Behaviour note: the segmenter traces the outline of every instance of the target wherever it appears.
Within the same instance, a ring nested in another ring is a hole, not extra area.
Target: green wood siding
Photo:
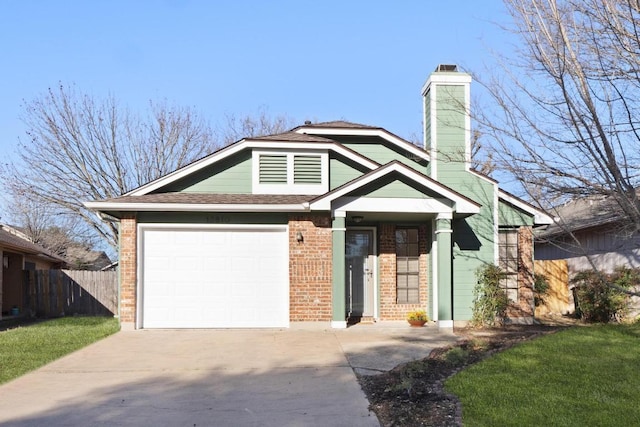
[[[419,199],[429,198],[429,196],[425,194],[418,189],[414,188],[399,180],[395,180],[365,195],[368,198],[421,198]]]
[[[203,193],[225,193],[250,194],[252,187],[252,165],[251,152],[247,150],[243,152],[209,166],[199,171],[155,191],[155,193],[172,192]]]
[[[494,212],[494,185],[467,171],[452,176],[448,176],[443,183],[482,205],[479,213],[466,218],[455,219],[453,223],[453,258],[452,262],[453,270],[454,320],[470,320],[472,315],[473,289],[477,281],[475,273],[483,265],[494,262],[495,245]]]
[[[190,224],[223,224],[227,225],[236,224],[288,224],[288,213],[262,213],[206,212],[139,212],[136,219],[140,223],[167,223]]]
[[[329,162],[329,179],[330,191],[342,185],[355,179],[369,171],[369,169],[350,161],[347,159],[331,154]]]
[[[514,206],[504,201],[500,201],[498,210],[499,226],[533,226],[534,222],[534,218],[529,214]]]
[[[436,107],[434,112],[436,123],[437,152],[438,158],[438,179],[442,171],[453,171],[458,172],[465,169],[465,123],[464,100],[465,92],[464,86],[456,85],[438,85],[436,88]]]
[[[377,136],[357,137],[333,136],[333,138],[338,141],[346,147],[382,165],[395,160],[399,161],[414,169],[418,170],[419,172],[426,173],[428,161],[424,160],[417,161],[413,160],[413,155],[406,150],[399,147]]]

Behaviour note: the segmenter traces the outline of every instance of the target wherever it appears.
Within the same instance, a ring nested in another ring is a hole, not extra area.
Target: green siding
[[[475,273],[481,266],[494,262],[495,248],[494,219],[494,185],[471,173],[463,172],[455,175],[455,179],[448,175],[443,183],[482,205],[479,213],[466,218],[455,219],[453,226],[453,272],[454,320],[470,320],[472,315],[473,289],[477,281]]]
[[[438,85],[436,88],[436,103],[437,107],[435,112],[438,161],[438,179],[442,171],[454,171],[458,172],[465,169],[465,124],[464,97],[465,95],[464,86],[458,85]]]
[[[165,192],[208,193],[223,193],[250,194],[252,191],[252,161],[250,149],[218,162],[171,184],[155,191],[156,193]]]
[[[426,173],[428,161],[421,159],[418,161],[413,160],[414,156],[404,149],[377,136],[359,137],[331,136],[336,140],[346,147],[382,165],[395,160],[399,161],[423,173]]]
[[[288,224],[288,213],[242,213],[224,212],[225,213],[212,212],[139,212],[137,218],[138,223],[165,223],[188,224],[267,224]]]
[[[503,201],[500,201],[498,210],[499,220],[499,226],[532,226],[534,223],[534,219],[531,215],[512,205]]]
[[[329,179],[330,191],[360,176],[369,171],[367,168],[352,163],[345,159],[336,157],[332,155],[329,161]]]
[[[399,180],[395,180],[383,186],[382,186],[375,190],[368,193],[365,197],[370,198],[419,198],[421,199],[430,197],[416,189]]]

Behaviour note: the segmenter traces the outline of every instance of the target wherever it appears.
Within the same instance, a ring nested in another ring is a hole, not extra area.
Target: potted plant
[[[416,327],[422,327],[429,320],[425,310],[414,310],[407,313],[407,320],[411,326]]]

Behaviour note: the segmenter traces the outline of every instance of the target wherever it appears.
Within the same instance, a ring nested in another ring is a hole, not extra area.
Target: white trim
[[[331,328],[336,329],[345,329],[347,328],[347,324],[346,320],[344,321],[331,321],[330,326],[331,324]]]
[[[348,229],[344,228],[332,228],[332,232],[339,231],[345,231]]]
[[[432,314],[433,320],[437,321],[439,313],[438,292],[437,280],[438,268],[438,255],[436,234],[435,232],[437,224],[435,219],[433,219],[431,224],[432,228],[431,247],[431,281],[430,285],[432,289]]]
[[[84,206],[91,210],[110,211],[146,211],[151,212],[155,211],[168,212],[181,212],[185,211],[194,212],[297,212],[302,212],[310,210],[302,204],[210,204],[162,203],[134,203],[112,202],[85,202]]]
[[[326,193],[329,189],[329,158],[327,150],[296,150],[252,149],[252,194],[299,194],[320,195]],[[261,155],[277,155],[286,156],[287,180],[287,184],[264,184],[260,183],[260,163],[259,159]],[[294,184],[294,160],[295,156],[309,156],[307,155],[320,156],[321,180],[320,184]]]
[[[435,233],[436,235],[442,233],[453,233],[453,230],[451,229],[445,229],[441,230],[436,230]]]
[[[124,195],[131,195],[135,196],[148,194],[153,191],[200,170],[208,166],[235,154],[245,149],[252,148],[268,149],[269,148],[280,149],[284,148],[292,150],[331,150],[340,154],[372,170],[380,166],[378,164],[334,142],[319,143],[303,142],[279,141],[271,141],[244,139],[238,142],[201,159],[160,178],[135,189]]]
[[[452,320],[439,320],[438,319],[437,324],[440,329],[453,329],[454,325],[454,321]]]
[[[452,220],[453,218],[453,216],[451,212],[441,212],[436,216],[436,220]]]
[[[412,213],[431,213],[438,212],[438,215],[448,214],[451,219],[453,209],[450,205],[450,201],[446,199],[429,199],[407,198],[377,198],[355,197],[341,197],[332,203],[333,209],[338,209],[347,211],[370,212]]]
[[[534,221],[536,225],[548,225],[553,223],[553,219],[551,217],[540,210],[527,204],[519,199],[504,192],[503,190],[499,190],[499,198],[505,201],[534,216]]]
[[[419,147],[383,129],[348,128],[330,127],[302,127],[296,130],[297,133],[315,135],[321,135],[364,136],[376,136],[381,138],[398,146],[416,156],[425,160],[429,160],[429,154]]]
[[[469,84],[472,82],[472,78],[470,74],[463,72],[432,72],[425,83],[422,88],[422,95],[424,96],[429,89],[432,84],[461,85]]]

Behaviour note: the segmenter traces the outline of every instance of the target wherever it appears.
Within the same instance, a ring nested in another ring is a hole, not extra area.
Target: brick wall
[[[419,226],[419,235],[420,257],[419,263],[420,273],[419,285],[420,287],[420,304],[397,304],[396,289],[396,255],[395,234],[396,226],[393,224],[381,224],[378,229],[378,238],[379,254],[378,258],[379,266],[380,314],[380,320],[404,320],[408,311],[419,309],[426,309],[428,293],[427,287],[428,259],[428,227],[425,225]]]
[[[532,227],[519,227],[518,232],[518,303],[510,306],[506,315],[515,321],[519,318],[521,319],[529,318],[532,322],[534,311],[534,294],[533,290],[534,282],[533,237]]]
[[[119,262],[120,276],[120,320],[121,324],[129,324],[132,328],[135,324],[136,318],[136,289],[137,255],[136,251],[137,247],[137,224],[135,216],[124,216],[120,222],[120,258]]]
[[[331,219],[329,215],[305,215],[289,217],[289,266],[290,288],[290,321],[330,321],[332,317],[332,242]],[[305,237],[301,243],[297,241],[296,236],[299,231]]]

